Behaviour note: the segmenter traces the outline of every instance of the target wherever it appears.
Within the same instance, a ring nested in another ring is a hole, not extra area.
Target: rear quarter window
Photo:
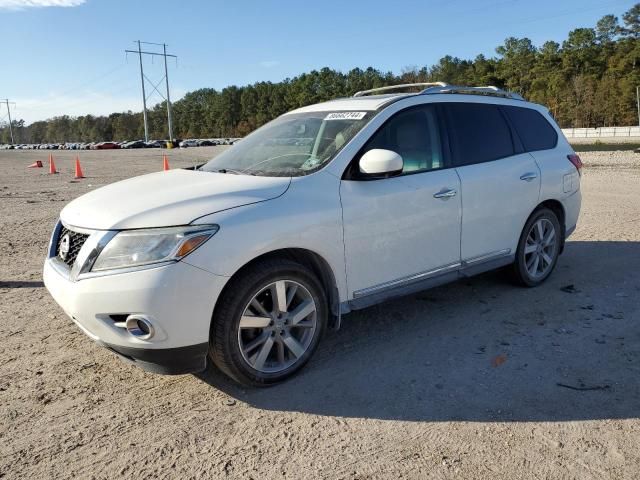
[[[555,130],[539,111],[527,108],[507,106],[503,108],[509,117],[521,140],[526,151],[534,151],[552,149],[557,145],[558,136]]]
[[[448,103],[442,105],[446,114],[455,166],[461,166],[485,162],[507,157],[515,154],[514,146],[510,128],[503,114],[497,105],[474,103]]]

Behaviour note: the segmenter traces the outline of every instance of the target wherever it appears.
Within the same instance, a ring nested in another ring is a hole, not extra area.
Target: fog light
[[[134,314],[127,317],[125,325],[128,332],[132,335],[142,340],[147,340],[153,337],[155,331],[153,326],[151,322],[143,315]]]

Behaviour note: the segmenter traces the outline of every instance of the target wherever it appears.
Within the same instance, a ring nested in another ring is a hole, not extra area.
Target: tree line
[[[183,138],[241,137],[270,120],[290,110],[310,104],[350,95],[361,90],[402,83],[442,81],[460,85],[493,85],[519,93],[529,100],[546,105],[562,127],[590,127],[637,124],[638,120],[636,108],[636,86],[640,86],[640,2],[623,14],[621,23],[615,15],[603,16],[593,28],[577,28],[569,32],[565,42],[548,41],[537,47],[527,38],[507,38],[496,50],[496,56],[491,58],[479,55],[471,61],[447,55],[431,66],[405,68],[401,73],[384,72],[370,67],[366,69],[355,68],[346,73],[327,68],[312,71],[277,83],[261,82],[241,87],[230,86],[220,90],[204,88],[190,92],[173,104],[174,137]],[[86,115],[77,117],[60,116],[26,125],[22,119],[13,122],[16,143],[38,143],[140,139],[144,137],[142,113],[129,111],[105,116]],[[166,105],[163,101],[148,111],[150,138],[167,138]],[[0,131],[0,143],[10,143],[9,128],[5,125]]]

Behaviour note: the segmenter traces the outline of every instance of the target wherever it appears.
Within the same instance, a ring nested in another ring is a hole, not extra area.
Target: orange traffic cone
[[[79,156],[76,156],[75,165],[75,174],[74,178],[76,179],[80,179],[85,178],[82,171],[79,159]]]
[[[164,154],[163,157],[163,171],[167,171],[170,170],[168,159],[168,158],[166,154]]]
[[[43,166],[42,162],[39,160],[34,163],[28,166],[27,168],[42,168]]]
[[[49,154],[49,174],[57,174],[58,172],[55,165],[52,154]]]

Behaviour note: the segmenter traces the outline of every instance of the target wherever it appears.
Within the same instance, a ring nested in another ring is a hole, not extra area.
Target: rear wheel
[[[534,287],[539,285],[547,279],[555,267],[560,251],[562,239],[561,227],[554,212],[546,208],[540,208],[530,217],[524,228],[519,241],[514,264],[514,275],[517,282],[525,286]]]
[[[263,386],[283,381],[304,366],[316,349],[327,322],[327,300],[322,286],[313,273],[298,263],[283,258],[256,263],[233,279],[225,290],[215,311],[210,343],[210,356],[216,366],[241,384]]]

